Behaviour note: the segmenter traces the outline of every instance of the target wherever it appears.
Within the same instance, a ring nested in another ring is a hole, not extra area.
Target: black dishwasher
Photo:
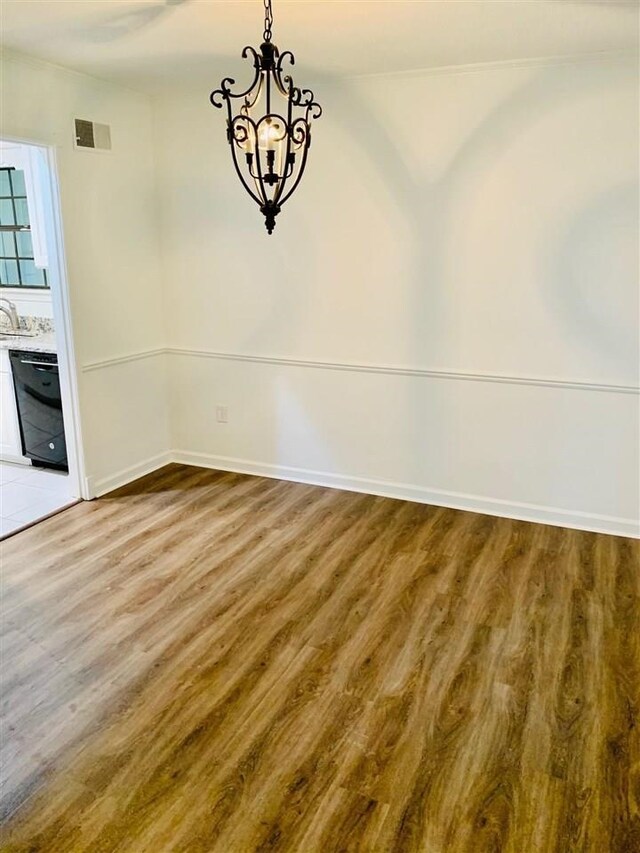
[[[23,453],[37,466],[67,471],[68,467],[57,358],[57,354],[14,350],[8,350],[13,375]]]

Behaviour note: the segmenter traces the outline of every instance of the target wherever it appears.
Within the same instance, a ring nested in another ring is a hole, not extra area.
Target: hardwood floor
[[[427,853],[640,851],[640,544],[633,541],[289,483],[173,465],[98,501],[79,505],[3,543],[2,630],[2,851],[117,851],[123,853],[286,851],[423,851]]]

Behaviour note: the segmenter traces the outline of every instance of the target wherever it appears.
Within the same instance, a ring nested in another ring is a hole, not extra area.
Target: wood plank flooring
[[[174,465],[97,501],[79,505],[2,543],[2,852],[243,853],[247,851],[480,853],[484,851],[620,853],[640,852],[640,544],[633,541],[289,483]]]

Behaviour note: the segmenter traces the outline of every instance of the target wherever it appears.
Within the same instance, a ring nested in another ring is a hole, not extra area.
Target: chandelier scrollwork
[[[310,89],[297,89],[286,66],[294,66],[294,54],[288,50],[281,53],[271,40],[272,15],[271,0],[264,0],[265,10],[264,40],[259,52],[249,45],[242,50],[242,58],[252,60],[254,72],[252,83],[243,91],[233,93],[234,78],[225,77],[219,87],[210,94],[210,101],[216,108],[227,108],[227,137],[236,171],[246,191],[260,207],[269,235],[273,232],[276,217],[299,185],[306,166],[311,140],[311,123],[321,116],[322,110]],[[234,116],[234,105],[239,103],[239,108]]]

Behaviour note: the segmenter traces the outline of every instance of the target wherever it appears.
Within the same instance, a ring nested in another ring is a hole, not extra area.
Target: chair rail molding
[[[81,368],[82,372],[91,372],[127,363],[165,355],[275,365],[347,372],[420,377],[450,380],[532,386],[623,394],[640,395],[640,386],[549,377],[523,376],[411,366],[304,359],[288,357],[174,347],[148,349],[85,363]]]
[[[435,368],[425,368],[414,366],[315,360],[276,356],[170,347],[165,351],[169,355],[251,363],[257,363],[314,369],[390,375],[409,376],[451,380],[519,385],[527,385],[578,390],[640,395],[640,387],[631,385],[558,378],[497,374],[475,371],[464,371]]]
[[[119,356],[111,357],[90,362],[83,364],[81,368],[81,372],[90,372],[126,363],[133,362],[164,355],[169,351],[165,348],[154,348],[126,354]]]

